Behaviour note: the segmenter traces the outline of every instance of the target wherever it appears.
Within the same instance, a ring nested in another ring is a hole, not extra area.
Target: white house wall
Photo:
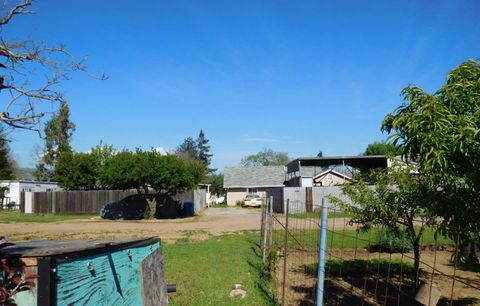
[[[46,191],[61,190],[57,183],[53,183],[22,181],[0,181],[0,186],[5,186],[10,189],[5,193],[5,196],[10,198],[10,202],[15,202],[18,206],[20,202],[20,192],[33,192]]]

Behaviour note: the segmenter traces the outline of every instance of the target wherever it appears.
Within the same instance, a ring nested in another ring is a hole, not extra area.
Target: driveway
[[[213,235],[219,235],[223,233],[260,229],[261,213],[259,209],[245,209],[244,208],[214,208],[208,209],[200,216],[189,218],[170,220],[112,221],[104,220],[99,217],[88,219],[50,223],[20,223],[0,224],[0,235],[5,235],[11,240],[54,239],[89,239],[93,238],[112,239],[116,237],[138,237],[157,236],[163,240],[169,242],[184,238],[193,239],[205,239]]]

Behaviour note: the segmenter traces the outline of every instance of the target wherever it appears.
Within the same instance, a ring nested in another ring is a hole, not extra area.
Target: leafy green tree
[[[368,145],[363,155],[367,156],[370,155],[384,155],[389,157],[393,157],[398,155],[400,154],[400,150],[399,146],[383,141],[381,142],[375,142]]]
[[[439,194],[430,188],[428,181],[422,176],[412,174],[413,168],[404,165],[391,168],[387,171],[383,170],[372,171],[368,180],[361,180],[354,184],[345,184],[342,191],[352,202],[346,201],[337,197],[330,196],[332,203],[339,204],[344,211],[352,215],[351,223],[359,224],[361,230],[367,231],[373,227],[380,226],[397,233],[405,231],[407,237],[413,246],[414,254],[414,266],[417,273],[417,282],[420,262],[421,240],[426,228],[435,224],[437,217],[433,212],[433,208],[441,202]],[[370,186],[367,182],[375,182],[375,187]]]
[[[285,166],[289,162],[289,158],[287,153],[281,152],[276,152],[270,149],[265,149],[255,154],[246,156],[241,160],[240,165],[244,167],[272,166]]]
[[[71,151],[67,151],[60,156],[55,166],[55,174],[54,178],[64,190],[90,190],[97,189],[98,173],[98,166],[95,158],[92,154],[86,153],[75,153]]]
[[[70,113],[68,104],[66,102],[62,102],[60,108],[45,125],[44,131],[45,135],[45,150],[40,162],[37,166],[36,177],[50,180],[55,174],[55,165],[62,154],[73,152],[70,145],[71,138],[75,129],[75,125],[70,120]]]
[[[185,160],[173,155],[162,155],[155,151],[143,151],[138,149],[134,152],[124,150],[112,156],[106,163],[101,179],[102,185],[107,186],[111,189],[136,189],[139,194],[145,195],[149,203],[151,217],[155,216],[156,206],[155,197],[149,197],[151,191],[157,194],[161,194],[172,195],[178,192],[195,188],[204,177],[205,173],[205,166],[200,161],[194,160]]]
[[[223,183],[224,178],[223,173],[215,174],[217,173],[211,173],[206,176],[206,177],[204,181],[206,184],[210,184],[210,192],[215,195],[219,196],[224,194],[224,190]]]
[[[432,189],[443,195],[444,201],[434,208],[436,213],[443,221],[443,230],[455,240],[459,238],[463,248],[462,258],[467,260],[478,261],[475,254],[472,250],[475,243],[480,242],[480,209],[478,205],[480,201],[480,128],[480,65],[478,61],[469,60],[449,72],[445,84],[433,94],[429,94],[419,87],[412,85],[405,88],[402,92],[405,102],[392,113],[386,116],[382,125],[382,130],[390,134],[390,139],[394,144],[399,145],[405,157],[417,163],[418,171],[429,180]]]
[[[5,180],[9,180],[14,178],[14,165],[11,158],[10,152],[10,148],[8,142],[7,136],[5,134],[3,126],[0,125],[0,179]]]

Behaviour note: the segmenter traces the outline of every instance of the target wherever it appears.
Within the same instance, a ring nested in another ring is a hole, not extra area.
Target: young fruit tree
[[[475,60],[469,60],[449,72],[445,84],[433,94],[429,94],[419,87],[411,85],[401,91],[405,102],[392,113],[386,116],[381,129],[390,134],[390,140],[395,144],[400,146],[405,158],[415,162],[418,170],[436,192],[443,197],[443,201],[436,206],[432,208],[442,221],[442,232],[449,235],[454,241],[458,241],[462,247],[460,257],[461,261],[478,262],[474,247],[480,242],[480,173],[480,62]]]
[[[376,227],[382,227],[393,233],[405,233],[413,248],[414,254],[414,265],[416,273],[416,281],[418,281],[418,274],[420,263],[421,239],[426,229],[436,224],[436,216],[432,213],[433,209],[441,200],[436,192],[432,191],[428,183],[423,176],[414,173],[411,167],[405,166],[397,166],[388,170],[374,170],[354,184],[345,184],[342,191],[350,201],[333,196],[329,197],[331,202],[338,205],[346,212],[352,215],[350,223],[360,225],[359,229],[366,231]]]

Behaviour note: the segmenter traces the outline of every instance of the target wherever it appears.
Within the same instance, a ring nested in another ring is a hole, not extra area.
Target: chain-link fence
[[[375,227],[363,232],[357,224],[351,224],[349,215],[333,207],[329,208],[327,224],[325,270],[323,287],[323,305],[471,305],[480,304],[480,266],[476,264],[460,264],[460,248],[458,238],[461,234],[460,228],[456,240],[443,237],[436,226],[427,224],[420,218],[414,220],[414,228],[417,233],[422,229],[422,234],[416,248],[408,237],[409,229],[407,225],[390,229]],[[317,303],[318,263],[320,244],[321,209],[316,208],[305,208],[306,202],[285,200],[283,204],[285,208],[282,213],[273,212],[273,198],[268,198],[262,210],[261,245],[265,268],[270,276],[270,283],[278,301],[283,305],[322,305]],[[472,252],[477,252],[474,244],[466,246]]]

